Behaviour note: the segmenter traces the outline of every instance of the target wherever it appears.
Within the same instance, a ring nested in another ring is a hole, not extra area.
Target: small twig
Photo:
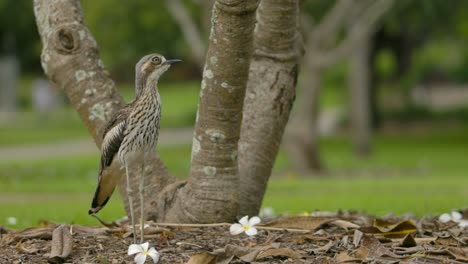
[[[269,230],[274,231],[285,231],[297,233],[307,233],[313,231],[311,230],[303,229],[285,228],[270,227],[264,226],[256,226],[257,229]]]
[[[200,248],[204,248],[205,247],[196,244],[183,242],[177,242],[176,245],[186,245]]]
[[[179,227],[208,227],[225,226],[229,226],[232,224],[228,223],[222,223],[202,224],[186,224],[166,223],[157,223],[158,226]],[[263,226],[255,226],[255,228],[259,229],[275,231],[284,231],[300,233],[307,233],[311,231],[312,230],[298,229],[286,228],[282,228]]]
[[[221,223],[203,224],[186,224],[180,223],[182,224],[176,223],[154,223],[158,226],[162,226],[177,227],[206,227],[225,226],[229,226],[232,224],[226,223]]]

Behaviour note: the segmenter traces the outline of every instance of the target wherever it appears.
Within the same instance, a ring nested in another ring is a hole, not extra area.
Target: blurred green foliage
[[[32,1],[14,0],[0,0],[0,55],[7,53],[15,53],[19,58],[21,67],[24,71],[38,73],[40,72],[40,63],[39,59],[40,49],[41,46],[34,18]]]
[[[83,0],[82,4],[86,22],[97,41],[104,61],[115,77],[131,82],[134,72],[127,70],[133,68],[134,63],[144,54],[158,52],[171,57],[183,57],[186,62],[190,62],[188,45],[185,41],[179,28],[167,10],[164,1],[132,0],[123,0],[119,1],[105,0],[94,1],[90,0]],[[399,0],[393,9],[383,20],[383,26],[387,31],[395,33],[406,31],[410,33],[413,40],[423,45],[427,44],[436,45],[441,40],[449,40],[463,48],[468,38],[468,20],[465,15],[468,8],[468,2],[464,0],[453,0],[449,2],[437,0]],[[36,73],[40,72],[39,56],[41,45],[36,29],[33,12],[32,1],[0,0],[0,53],[13,50],[19,55],[23,71],[27,73]],[[320,21],[335,1],[304,1],[302,10],[312,16],[315,22]],[[203,11],[196,1],[185,0],[184,3],[192,14],[195,22],[202,28]],[[468,52],[460,49],[459,57],[464,61],[458,67],[449,70],[464,80],[467,75],[464,58],[468,58]],[[201,31],[206,33],[207,29]]]
[[[104,63],[110,67],[113,71],[115,76],[125,77],[128,81],[133,78],[134,71],[128,71],[129,65],[133,65],[143,54],[158,52],[163,54],[168,57],[186,57],[187,53],[184,42],[180,30],[166,9],[164,1],[132,0],[123,0],[118,2],[111,0],[104,0],[94,1],[88,0],[83,2],[83,9],[85,18],[88,26],[99,44],[101,53]]]

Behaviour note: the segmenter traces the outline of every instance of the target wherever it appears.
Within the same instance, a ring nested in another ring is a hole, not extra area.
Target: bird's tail
[[[98,183],[92,202],[91,207],[88,212],[90,214],[94,214],[101,210],[106,204],[110,198],[117,184],[118,178],[117,173],[112,173],[112,170],[108,169],[100,170],[100,172]]]

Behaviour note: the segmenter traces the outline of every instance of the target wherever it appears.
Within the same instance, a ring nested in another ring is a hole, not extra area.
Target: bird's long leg
[[[143,243],[144,241],[144,222],[145,218],[144,211],[144,183],[145,169],[146,151],[145,154],[143,156],[142,167],[142,171],[140,177],[139,193],[140,195],[140,210],[141,208],[140,215],[140,239],[140,243]]]
[[[136,244],[136,231],[134,217],[133,199],[132,196],[132,189],[130,183],[130,177],[129,173],[128,166],[127,162],[125,162],[126,175],[127,189],[127,194],[129,202],[130,209],[130,213],[131,219],[133,236],[134,244]]]

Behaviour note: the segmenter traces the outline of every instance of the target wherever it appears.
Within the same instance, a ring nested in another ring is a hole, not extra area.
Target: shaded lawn
[[[82,123],[78,114],[69,106],[58,111],[41,115],[31,111],[30,107],[24,111],[17,114],[12,122],[4,123],[0,123],[0,146],[5,145],[40,143],[52,142],[89,137],[89,133]],[[198,83],[194,81],[190,82],[164,83],[160,90],[161,95],[163,102],[163,111],[161,123],[162,128],[186,127],[194,125],[198,101]],[[134,95],[133,91],[129,85],[125,85],[119,89],[127,102],[131,101]]]
[[[282,151],[279,156],[265,197],[264,206],[271,206],[278,212],[288,212],[292,214],[318,210],[358,209],[372,214],[383,215],[390,212],[398,214],[410,212],[420,215],[435,214],[467,206],[468,196],[468,184],[466,154],[468,146],[468,135],[464,128],[419,135],[380,136],[376,139],[374,156],[364,160],[353,157],[349,142],[344,138],[332,138],[323,140],[321,144],[325,161],[330,170],[328,175],[315,178],[301,177],[291,172],[287,158]],[[0,162],[0,224],[5,224],[6,218],[10,216],[18,217],[20,227],[28,226],[42,219],[59,222],[89,224],[97,224],[96,220],[86,215],[95,185],[99,158],[97,154],[74,159],[66,158],[57,158],[31,162],[23,161],[8,164]],[[160,149],[160,154],[172,173],[182,178],[187,175],[190,167],[190,146],[180,146]],[[124,213],[119,195],[116,193],[100,215],[107,220],[119,219]]]
[[[89,137],[89,134],[83,125],[77,113],[69,106],[54,112],[43,115],[33,112],[31,107],[30,88],[33,77],[29,77],[21,79],[20,100],[20,104],[23,110],[10,122],[4,123],[0,123],[0,146],[7,145],[39,143],[43,143],[83,138]],[[200,82],[196,81],[174,82],[169,82],[162,80],[160,86],[160,91],[163,110],[161,124],[162,128],[190,127],[194,126],[198,102]],[[342,102],[341,94],[344,94],[332,86],[331,89],[324,89],[323,97],[321,101],[326,106],[336,106]],[[134,96],[133,87],[129,84],[123,84],[118,87],[126,102],[130,102]]]

